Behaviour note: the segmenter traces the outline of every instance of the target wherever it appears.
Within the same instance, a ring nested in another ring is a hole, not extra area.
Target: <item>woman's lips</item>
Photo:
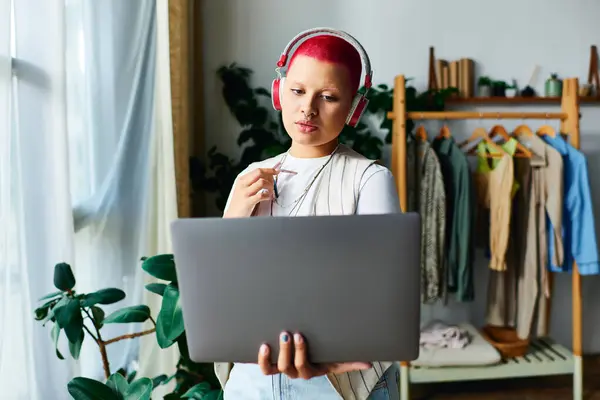
[[[303,122],[296,122],[296,126],[297,125],[299,130],[304,133],[310,133],[315,131],[319,128],[317,126],[309,123]]]

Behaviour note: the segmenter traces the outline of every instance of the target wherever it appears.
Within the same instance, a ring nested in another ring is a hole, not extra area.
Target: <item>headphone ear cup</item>
[[[361,94],[358,94],[354,97],[351,108],[346,121],[346,124],[352,127],[356,127],[367,107],[369,101],[366,97]]]
[[[275,78],[272,83],[271,92],[271,96],[273,108],[278,111],[281,110],[280,93],[280,89],[282,82],[283,81],[279,78]]]
[[[273,80],[271,93],[272,97],[272,103],[275,110],[280,111],[281,109],[281,103],[282,91],[284,87],[285,80],[285,76],[281,78],[277,78]]]

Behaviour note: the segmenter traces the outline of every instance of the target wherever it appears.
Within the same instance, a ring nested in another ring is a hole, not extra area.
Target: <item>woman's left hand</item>
[[[313,365],[308,361],[306,343],[301,334],[297,333],[293,336],[293,345],[292,342],[292,337],[288,332],[283,332],[280,336],[280,348],[276,365],[271,363],[271,349],[265,344],[260,347],[258,358],[258,363],[262,371],[266,375],[270,375],[279,373],[283,373],[292,378],[297,378],[308,379],[330,373],[339,374],[359,370],[369,369],[372,365],[369,363],[361,362],[330,363]],[[294,356],[292,359],[292,347],[294,350]]]

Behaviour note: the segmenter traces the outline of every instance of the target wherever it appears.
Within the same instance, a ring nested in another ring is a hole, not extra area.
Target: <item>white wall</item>
[[[511,0],[491,3],[474,0],[451,1],[415,0],[372,0],[305,0],[301,2],[266,0],[208,0],[204,3],[203,18],[205,55],[204,59],[207,148],[216,145],[228,154],[235,155],[239,152],[235,141],[240,130],[222,100],[221,86],[214,72],[222,65],[236,62],[254,69],[254,84],[269,88],[274,75],[274,67],[280,53],[289,40],[299,31],[316,26],[331,26],[349,31],[363,44],[369,53],[374,71],[374,83],[392,84],[395,75],[402,74],[415,78],[417,87],[422,90],[427,83],[429,45],[436,48],[436,57],[450,59],[469,57],[476,61],[478,74],[487,74],[496,79],[516,79],[520,85],[526,84],[535,65],[541,66],[541,74],[535,86],[543,94],[543,82],[553,71],[564,77],[576,76],[586,83],[589,60],[589,45],[600,44],[600,26],[597,19],[600,14],[600,2],[593,0]],[[600,106],[583,106],[582,111],[582,145],[587,153],[597,216],[600,215]],[[475,303],[423,308],[423,319],[441,318],[454,322],[467,319],[482,325],[485,308],[486,268],[482,262],[477,268],[477,299]],[[560,342],[571,347],[571,275],[557,275],[552,309],[551,334]],[[584,352],[600,352],[600,330],[600,277],[584,278]],[[472,121],[449,124],[455,137],[467,137],[477,123],[489,129],[496,121]],[[530,109],[558,111],[558,106],[537,106]],[[431,132],[438,129],[439,124],[432,122],[425,125]],[[508,129],[523,121],[502,121]],[[516,110],[517,106],[503,109],[486,107],[481,110]]]

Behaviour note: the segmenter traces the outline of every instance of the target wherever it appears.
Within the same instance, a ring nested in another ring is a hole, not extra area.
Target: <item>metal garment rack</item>
[[[573,374],[573,400],[582,400],[583,386],[582,341],[582,310],[581,277],[576,264],[572,269],[572,352],[548,338],[539,338],[532,340],[529,353],[522,357],[503,360],[501,364],[493,366],[424,368],[412,367],[409,362],[401,362],[401,375],[400,396],[402,400],[410,400],[410,383],[427,383],[485,379],[501,379],[515,377],[542,376],[565,374]],[[560,120],[560,131],[567,134],[572,145],[576,148],[580,148],[579,82],[577,78],[564,79],[561,103],[561,112],[483,112],[455,111],[433,112],[406,112],[405,75],[396,75],[394,83],[393,109],[387,114],[387,118],[392,120],[392,170],[398,188],[401,209],[406,213],[407,201],[407,170],[406,119],[417,120],[515,119]]]

